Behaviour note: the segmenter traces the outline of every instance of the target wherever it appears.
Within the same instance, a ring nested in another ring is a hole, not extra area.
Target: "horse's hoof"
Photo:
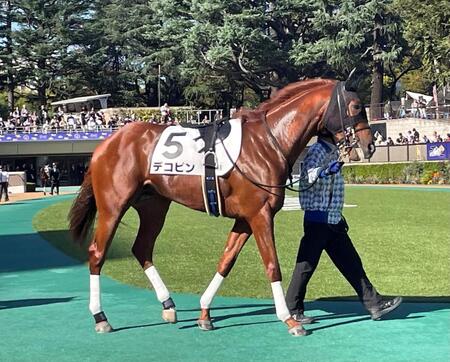
[[[288,330],[289,334],[290,334],[295,337],[305,336],[309,334],[311,334],[301,326],[296,326],[294,327],[293,327]]]
[[[213,330],[214,328],[213,324],[212,324],[211,320],[204,320],[200,319],[196,322],[198,323],[198,327],[202,330],[207,331]]]
[[[108,333],[113,332],[113,328],[112,327],[108,322],[109,321],[101,321],[95,325],[95,331],[98,333]]]
[[[162,314],[162,319],[167,322],[170,323],[177,323],[177,314],[175,309],[171,308],[167,309],[163,309]]]

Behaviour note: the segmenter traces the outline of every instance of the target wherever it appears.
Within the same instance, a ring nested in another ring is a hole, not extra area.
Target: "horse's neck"
[[[285,109],[281,108],[272,114],[268,111],[268,124],[284,155],[291,165],[296,161],[302,151],[306,146],[313,136],[317,135],[319,128],[319,124],[324,107],[328,99],[321,97],[312,105],[307,106],[306,102],[290,109]]]

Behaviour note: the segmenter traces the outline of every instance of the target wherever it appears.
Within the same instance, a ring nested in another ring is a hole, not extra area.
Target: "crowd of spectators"
[[[133,111],[125,115],[120,115],[116,113],[108,116],[101,110],[95,110],[92,108],[89,112],[85,107],[79,113],[65,112],[62,107],[58,107],[51,115],[44,105],[40,107],[38,111],[30,111],[25,104],[20,110],[17,106],[14,111],[10,112],[8,117],[5,119],[0,118],[0,135],[5,134],[30,133],[40,133],[77,132],[110,131],[118,129],[131,122],[148,122],[154,124],[165,124],[170,125],[179,124],[180,120],[172,113],[166,102],[160,109],[158,114],[153,114],[145,117],[136,115]],[[210,123],[209,116],[199,111],[196,117],[191,117],[186,123]],[[216,113],[215,119],[220,113]]]
[[[450,105],[446,104],[441,105],[437,106],[431,105],[427,105],[426,101],[422,96],[417,99],[413,99],[409,105],[406,105],[407,102],[404,99],[400,102],[392,102],[389,100],[381,106],[383,111],[383,118],[387,120],[399,118],[407,118],[434,119],[441,118],[446,119],[450,117]],[[396,103],[395,108],[393,103]]]
[[[374,136],[376,145],[381,145],[392,146],[396,145],[417,144],[422,144],[438,142],[450,142],[450,133],[447,133],[446,137],[444,138],[435,130],[431,138],[426,135],[421,136],[419,132],[414,127],[412,130],[408,130],[405,134],[401,133],[394,139],[391,137],[384,138],[379,132],[375,132]]]
[[[108,119],[102,110],[94,110],[93,108],[89,111],[84,108],[78,114],[64,112],[63,108],[59,107],[50,115],[47,109],[42,105],[38,111],[30,111],[25,104],[20,110],[17,106],[9,115],[6,119],[0,118],[0,134],[13,133],[34,133],[38,132],[42,133],[57,132],[61,131],[66,132],[81,131],[83,132],[109,130],[119,128],[130,122],[141,121],[133,114],[125,117],[114,115]]]

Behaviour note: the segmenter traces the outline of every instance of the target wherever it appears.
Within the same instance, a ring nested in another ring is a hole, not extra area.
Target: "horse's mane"
[[[296,95],[298,95],[313,88],[327,84],[333,83],[335,81],[330,79],[315,78],[313,79],[303,80],[289,84],[277,92],[274,97],[270,98],[263,102],[254,110],[242,108],[236,113],[234,117],[240,118],[244,121],[255,121],[261,119],[267,111],[283,103],[287,100]]]

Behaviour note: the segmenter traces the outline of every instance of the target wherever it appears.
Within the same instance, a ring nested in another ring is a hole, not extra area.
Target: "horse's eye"
[[[360,110],[361,109],[361,105],[359,104],[355,104],[357,105],[353,105],[353,108],[356,110]]]

